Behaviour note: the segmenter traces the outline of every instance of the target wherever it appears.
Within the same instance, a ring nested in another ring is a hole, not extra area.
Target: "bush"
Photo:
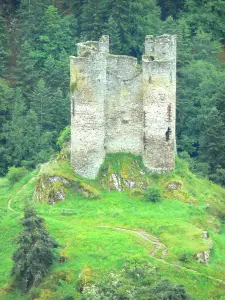
[[[147,201],[155,202],[159,202],[162,198],[162,193],[160,188],[156,187],[152,187],[150,188],[146,191],[146,195],[145,197]]]
[[[132,299],[153,300],[193,300],[193,298],[188,295],[182,285],[176,285],[166,279],[162,280],[158,282],[159,279],[156,268],[148,263],[144,265],[141,261],[140,265],[137,260],[134,264],[132,262],[132,265],[126,264],[125,268],[119,273],[112,273],[105,275],[103,280],[97,282],[93,285],[85,285],[82,292],[82,300],[96,300],[109,299],[128,300]]]
[[[8,169],[7,178],[9,180],[10,184],[14,184],[19,181],[22,177],[24,177],[27,172],[26,168],[24,167],[11,167]]]
[[[177,300],[194,300],[192,297],[187,294],[183,286],[184,285],[175,285],[167,279],[163,279],[151,290],[150,297],[147,299],[156,300],[172,299]]]
[[[192,258],[192,254],[190,253],[182,253],[179,257],[179,261],[187,263],[188,261],[189,263]]]
[[[71,135],[71,128],[72,127],[68,126],[67,127],[66,126],[62,132],[61,131],[59,138],[58,136],[57,144],[60,148],[61,150],[65,145],[66,143],[70,141]]]

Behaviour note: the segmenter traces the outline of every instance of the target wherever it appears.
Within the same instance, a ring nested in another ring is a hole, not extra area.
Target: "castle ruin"
[[[109,53],[109,36],[104,36],[98,41],[90,41],[77,44],[78,57],[70,56],[71,96],[71,164],[78,175],[88,178],[95,178],[107,153],[127,152],[142,156],[144,164],[149,171],[160,172],[169,171],[174,168],[174,164],[176,144],[175,130],[176,110],[176,37],[169,35],[156,36],[146,36],[145,43],[145,52],[142,58],[142,65],[137,64],[137,58],[123,55],[113,55]]]

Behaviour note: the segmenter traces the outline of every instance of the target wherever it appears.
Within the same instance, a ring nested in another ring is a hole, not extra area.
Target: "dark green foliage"
[[[7,159],[7,154],[5,146],[6,141],[5,138],[3,131],[5,125],[8,121],[10,117],[11,105],[13,97],[13,89],[9,87],[6,81],[0,79],[0,158],[1,156],[0,163],[0,174],[3,174],[7,172],[7,169],[9,165]]]
[[[4,21],[4,19],[2,15],[1,8],[0,9],[0,78],[2,77],[6,77],[5,71],[6,73],[7,60],[10,51],[9,48],[8,34],[6,30],[6,25]]]
[[[82,299],[87,300],[102,300],[107,299],[111,300],[115,299],[122,300],[136,299],[149,300],[193,300],[193,298],[188,295],[182,285],[176,285],[172,284],[169,280],[165,279],[159,282],[159,278],[157,274],[156,269],[146,262],[145,263],[136,261],[135,265],[129,263],[125,265],[123,271],[119,273],[112,273],[105,277],[103,281],[98,282],[93,286],[85,287],[83,291],[83,295]],[[158,283],[154,288],[154,283],[157,281]]]
[[[175,0],[177,1],[171,0],[159,0],[158,2],[161,8],[162,14],[162,19],[164,20],[169,16],[173,16],[171,17],[176,18],[180,11],[183,9],[185,0]]]
[[[152,202],[159,202],[162,198],[162,193],[160,188],[156,187],[151,187],[146,191],[145,198],[146,200]]]
[[[46,133],[42,131],[41,123],[36,113],[33,109],[26,111],[26,106],[21,93],[21,91],[18,87],[15,92],[14,99],[14,104],[12,108],[12,115],[10,120],[5,123],[3,130],[3,136],[5,141],[4,150],[4,157],[7,161],[9,165],[13,165],[17,167],[23,165],[28,168],[33,167],[38,163],[50,158],[50,154],[52,153],[52,139],[51,132]],[[39,154],[44,151],[45,156]],[[48,139],[46,142],[46,137]]]
[[[14,252],[13,257],[14,264],[11,273],[12,276],[14,276],[14,281],[21,290],[25,292],[29,290],[33,286],[39,285],[43,278],[48,272],[49,268],[53,262],[54,258],[54,248],[57,248],[58,246],[57,242],[50,236],[45,226],[44,219],[37,216],[35,210],[32,206],[27,204],[24,211],[24,216],[22,220],[23,231],[21,233],[18,239],[19,248]]]
[[[9,180],[10,184],[13,184],[19,181],[27,172],[26,168],[24,167],[20,167],[18,168],[14,167],[10,167],[7,174],[7,179]]]
[[[71,133],[71,128],[70,126],[66,126],[68,127],[64,128],[59,137],[58,136],[57,144],[60,148],[61,150],[64,147],[66,143],[70,141]]]
[[[160,16],[160,11],[154,0],[149,1],[145,0],[132,1],[124,0],[107,1],[103,0],[94,2],[89,0],[84,1],[80,11],[80,16],[77,18],[80,24],[82,40],[91,39],[99,39],[102,34],[110,34],[110,38],[112,39],[112,43],[111,47],[112,51],[118,54],[128,54],[139,57],[143,50],[143,42],[146,34],[150,34],[155,32],[161,23],[159,16]]]
[[[157,284],[156,287],[151,290],[151,294],[153,294],[147,299],[156,300],[189,300],[194,299],[188,295],[182,285],[176,285],[172,284],[169,280],[165,279],[164,279]]]
[[[224,184],[224,138],[222,133],[225,125],[224,87],[225,77],[225,53],[223,48],[225,29],[225,5],[223,0],[198,1],[190,0],[136,0],[132,1],[124,0],[53,0],[32,1],[26,0],[8,2],[4,0],[3,5],[0,9],[0,154],[0,174],[5,174],[10,165],[31,167],[40,162],[48,159],[53,151],[57,150],[57,138],[62,130],[69,124],[70,107],[69,102],[69,56],[76,54],[75,42],[99,39],[102,34],[110,34],[110,49],[111,53],[137,56],[139,61],[143,53],[145,35],[170,34],[177,34],[177,139],[178,153],[187,152],[191,165],[191,169],[202,176],[206,176],[220,184]],[[13,100],[13,88],[20,88],[20,105],[16,95]],[[34,133],[31,137],[32,129]]]

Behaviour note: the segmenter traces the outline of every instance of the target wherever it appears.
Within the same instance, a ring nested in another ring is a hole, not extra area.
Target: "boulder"
[[[171,191],[169,192],[173,191],[180,190],[183,184],[182,181],[174,180],[170,181],[166,184],[166,186],[167,191]]]
[[[66,189],[70,184],[69,180],[64,178],[60,176],[55,176],[51,175],[51,176],[44,174],[43,174],[39,176],[35,189],[34,196],[34,200],[39,202],[46,203],[50,203],[48,204],[53,205],[56,203],[65,199],[66,197]]]

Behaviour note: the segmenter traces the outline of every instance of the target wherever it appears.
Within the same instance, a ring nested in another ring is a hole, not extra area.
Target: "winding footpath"
[[[18,213],[18,211],[14,210],[11,206],[13,198],[14,198],[29,184],[34,181],[41,172],[44,167],[48,165],[48,163],[43,163],[45,164],[41,164],[41,166],[39,172],[35,175],[27,182],[21,187],[20,186],[19,190],[8,199],[8,210]]]
[[[97,228],[107,228],[113,230],[123,231],[131,233],[133,233],[139,236],[144,240],[154,245],[155,249],[148,255],[150,256],[156,260],[161,262],[167,265],[184,270],[198,275],[203,276],[212,280],[225,284],[225,281],[211,276],[205,274],[192,269],[165,261],[165,260],[167,253],[168,248],[162,243],[159,240],[159,239],[141,230],[133,230],[119,227],[101,226],[97,226]],[[162,250],[161,258],[154,257],[161,248]]]

